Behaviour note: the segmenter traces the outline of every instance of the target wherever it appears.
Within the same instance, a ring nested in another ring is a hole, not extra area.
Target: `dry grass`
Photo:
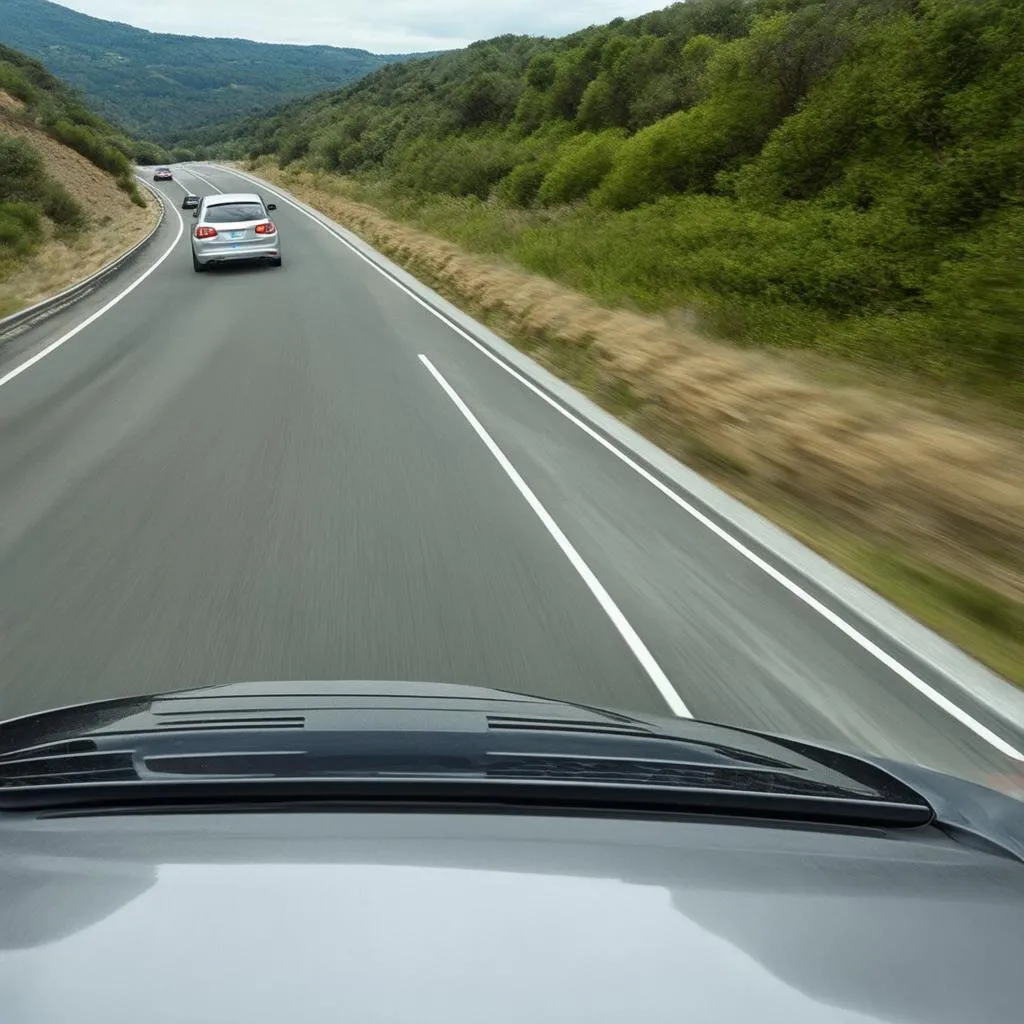
[[[68,240],[50,239],[37,253],[0,281],[0,315],[6,315],[53,295],[88,277],[138,242],[151,230],[159,215],[157,203],[149,201],[145,210],[136,206],[111,177],[79,154],[40,131],[9,117],[0,108],[0,133],[21,135],[29,139],[43,156],[49,174],[62,183],[87,212],[91,223],[77,238]]]
[[[258,171],[318,207],[531,352],[535,358],[580,385],[646,435],[704,471],[784,525],[792,526],[797,508],[803,538],[1004,673],[1024,680],[1024,432],[1010,424],[942,417],[922,402],[902,402],[891,388],[829,386],[777,355],[734,348],[702,338],[680,323],[602,307],[589,298],[516,267],[465,252],[452,244],[388,219],[374,208],[347,198],[340,181],[263,166]],[[991,617],[998,640],[994,647],[960,629],[949,629],[952,604],[954,620],[976,606],[983,633]],[[842,544],[816,539],[815,521],[846,537]],[[929,593],[927,602],[913,598],[914,587]]]

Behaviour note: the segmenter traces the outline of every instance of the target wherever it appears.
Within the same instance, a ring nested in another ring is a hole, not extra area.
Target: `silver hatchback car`
[[[264,202],[261,196],[254,193],[233,194],[220,194],[204,197],[194,215],[197,222],[192,234],[192,254],[194,270],[198,273],[204,271],[213,264],[237,261],[265,261],[278,268],[283,264],[279,233],[269,214],[276,209],[276,204]]]

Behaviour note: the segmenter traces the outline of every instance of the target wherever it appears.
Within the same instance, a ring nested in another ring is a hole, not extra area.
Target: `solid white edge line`
[[[62,346],[104,315],[148,279],[170,256],[174,251],[184,232],[184,221],[173,204],[167,204],[175,214],[179,222],[179,229],[172,243],[152,265],[129,285],[99,309],[69,331],[8,373],[0,378],[0,388]],[[166,201],[163,196],[160,201]]]
[[[444,377],[424,354],[419,354],[419,359],[462,414],[540,520],[594,596],[674,714],[680,717],[693,718],[691,713],[652,654],[604,587],[507,457]]]
[[[277,189],[267,186],[243,172],[227,169],[231,173],[264,187],[318,225],[379,273],[387,278],[412,299],[562,415],[577,426],[660,491],[680,508],[726,543],[922,695],[984,741],[1006,756],[1024,762],[1024,754],[965,711],[808,592],[714,522],[582,420],[548,395],[543,390],[506,363],[470,334],[460,328],[327,224]]]

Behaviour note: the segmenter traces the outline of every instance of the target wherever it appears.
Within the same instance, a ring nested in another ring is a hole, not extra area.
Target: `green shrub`
[[[4,208],[3,244],[17,255],[25,255],[37,241],[40,235],[40,214],[45,215],[59,230],[78,231],[86,222],[84,211],[60,183],[48,177],[42,157],[27,139],[17,136],[0,137],[0,202]]]
[[[41,197],[43,213],[59,228],[75,232],[85,226],[86,218],[84,210],[70,194],[63,185],[54,180],[47,180],[44,184]]]
[[[538,193],[538,200],[545,205],[567,202],[582,198],[599,186],[612,167],[616,155],[623,144],[626,134],[620,129],[610,129],[595,135],[587,133],[575,136],[565,143],[559,151],[556,162],[543,181]]]
[[[403,170],[397,176],[398,180],[418,190],[461,196],[487,197],[492,187],[516,165],[514,145],[491,132],[474,136],[459,136],[442,140],[422,140],[410,147]]]
[[[0,89],[26,104],[30,104],[36,101],[38,94],[23,73],[8,63],[0,62]]]
[[[97,166],[118,178],[130,178],[132,174],[132,167],[128,157],[89,126],[81,124],[75,124],[61,118],[48,127],[50,134],[85,157]]]
[[[945,264],[933,282],[929,294],[940,321],[946,324],[945,339],[950,349],[957,352],[969,351],[976,353],[979,361],[1024,382],[1024,346],[1021,342],[1021,326],[1024,321],[1024,208],[1018,205],[1004,210],[983,227],[967,246],[962,259]]]
[[[283,168],[304,157],[308,153],[311,139],[305,135],[292,135],[279,145],[277,159],[279,168]]]
[[[527,207],[533,204],[548,172],[548,164],[537,159],[518,165],[499,183],[495,191],[496,198],[515,207]]]
[[[38,210],[30,204],[14,202],[0,202],[0,255],[19,257],[28,255],[41,238],[42,234]]]
[[[28,140],[19,136],[0,136],[0,202],[12,202],[33,201],[39,199],[42,182],[45,178],[45,166],[41,156]]]

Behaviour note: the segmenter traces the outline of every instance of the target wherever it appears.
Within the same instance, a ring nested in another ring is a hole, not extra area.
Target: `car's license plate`
[[[244,238],[245,234],[245,230],[241,231],[233,231],[229,233],[229,237],[233,239],[239,239]]]

